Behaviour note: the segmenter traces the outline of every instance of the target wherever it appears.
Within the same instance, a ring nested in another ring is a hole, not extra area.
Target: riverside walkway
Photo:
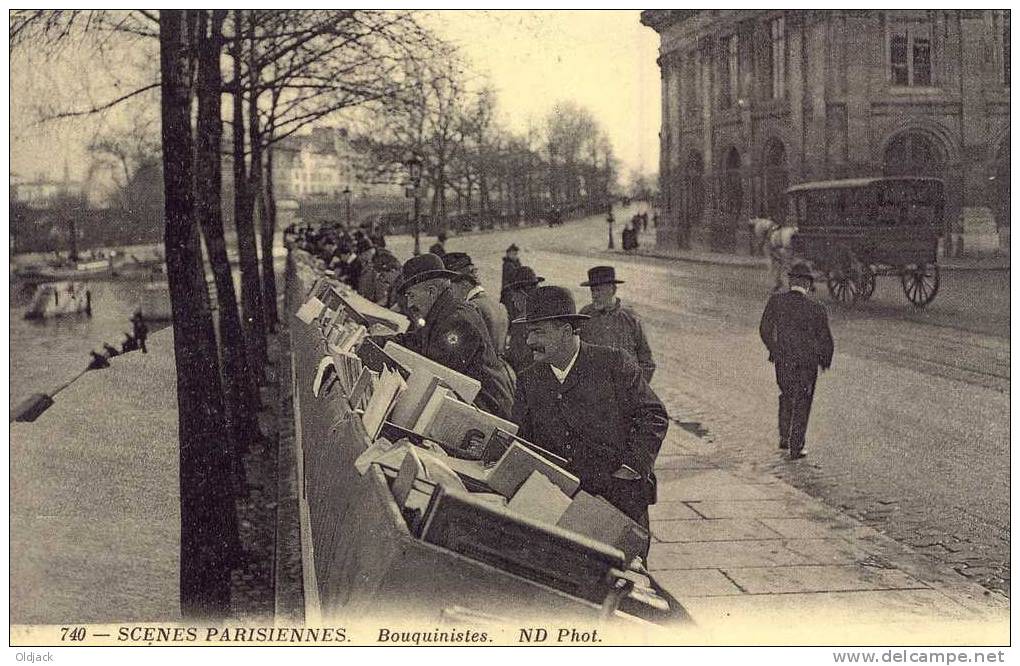
[[[10,424],[10,621],[12,625],[133,622],[164,622],[180,620],[178,581],[180,531],[176,386],[172,328],[150,335],[147,354],[135,352],[111,358],[111,367],[85,374],[55,398],[55,403],[34,422]]]

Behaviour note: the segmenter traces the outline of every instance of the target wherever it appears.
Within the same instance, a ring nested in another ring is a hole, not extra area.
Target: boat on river
[[[25,319],[43,319],[73,314],[84,313],[91,316],[91,294],[83,282],[69,281],[61,281],[42,284],[37,287],[31,303],[25,315]]]

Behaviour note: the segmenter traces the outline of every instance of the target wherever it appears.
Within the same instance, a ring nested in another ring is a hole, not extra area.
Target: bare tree
[[[224,45],[222,30],[227,14],[225,10],[214,10],[206,21],[203,11],[200,29],[208,22],[208,31],[200,34],[197,46],[198,62],[197,80],[196,173],[197,214],[209,257],[219,301],[229,306],[219,308],[220,355],[222,360],[227,412],[234,447],[231,456],[236,479],[240,480],[245,476],[241,456],[245,447],[260,437],[256,413],[253,378],[244,345],[243,330],[236,305],[237,299],[226,247],[221,203],[222,177],[221,144],[222,139],[220,59]]]
[[[165,202],[167,270],[173,313],[180,448],[181,534],[181,604],[184,617],[223,617],[229,612],[230,570],[237,562],[239,550],[229,474],[230,462],[225,455],[226,432],[215,336],[201,262],[198,228],[195,222],[194,159],[191,123],[193,52],[191,43],[199,30],[195,14],[177,10],[163,11],[160,18],[161,107]]]

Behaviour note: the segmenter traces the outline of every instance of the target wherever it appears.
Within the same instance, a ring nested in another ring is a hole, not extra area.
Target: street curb
[[[607,255],[625,255],[664,259],[709,265],[734,266],[744,268],[768,268],[769,264],[766,259],[753,258],[742,255],[733,255],[732,259],[724,255],[720,257],[688,256],[641,250],[625,253],[623,251],[606,249],[600,252]],[[964,265],[949,263],[939,263],[940,271],[1011,271],[1011,265]],[[1008,262],[1009,258],[1003,258]]]

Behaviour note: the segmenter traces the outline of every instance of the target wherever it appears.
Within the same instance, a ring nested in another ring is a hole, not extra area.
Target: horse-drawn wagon
[[[793,255],[810,262],[815,270],[821,272],[833,300],[847,306],[866,301],[874,294],[876,276],[898,276],[904,293],[913,306],[924,307],[936,297],[940,282],[937,260],[938,237],[942,226],[945,199],[943,182],[939,179],[923,177],[876,177],[813,182],[793,186],[786,191],[790,214],[798,229],[792,240]]]

